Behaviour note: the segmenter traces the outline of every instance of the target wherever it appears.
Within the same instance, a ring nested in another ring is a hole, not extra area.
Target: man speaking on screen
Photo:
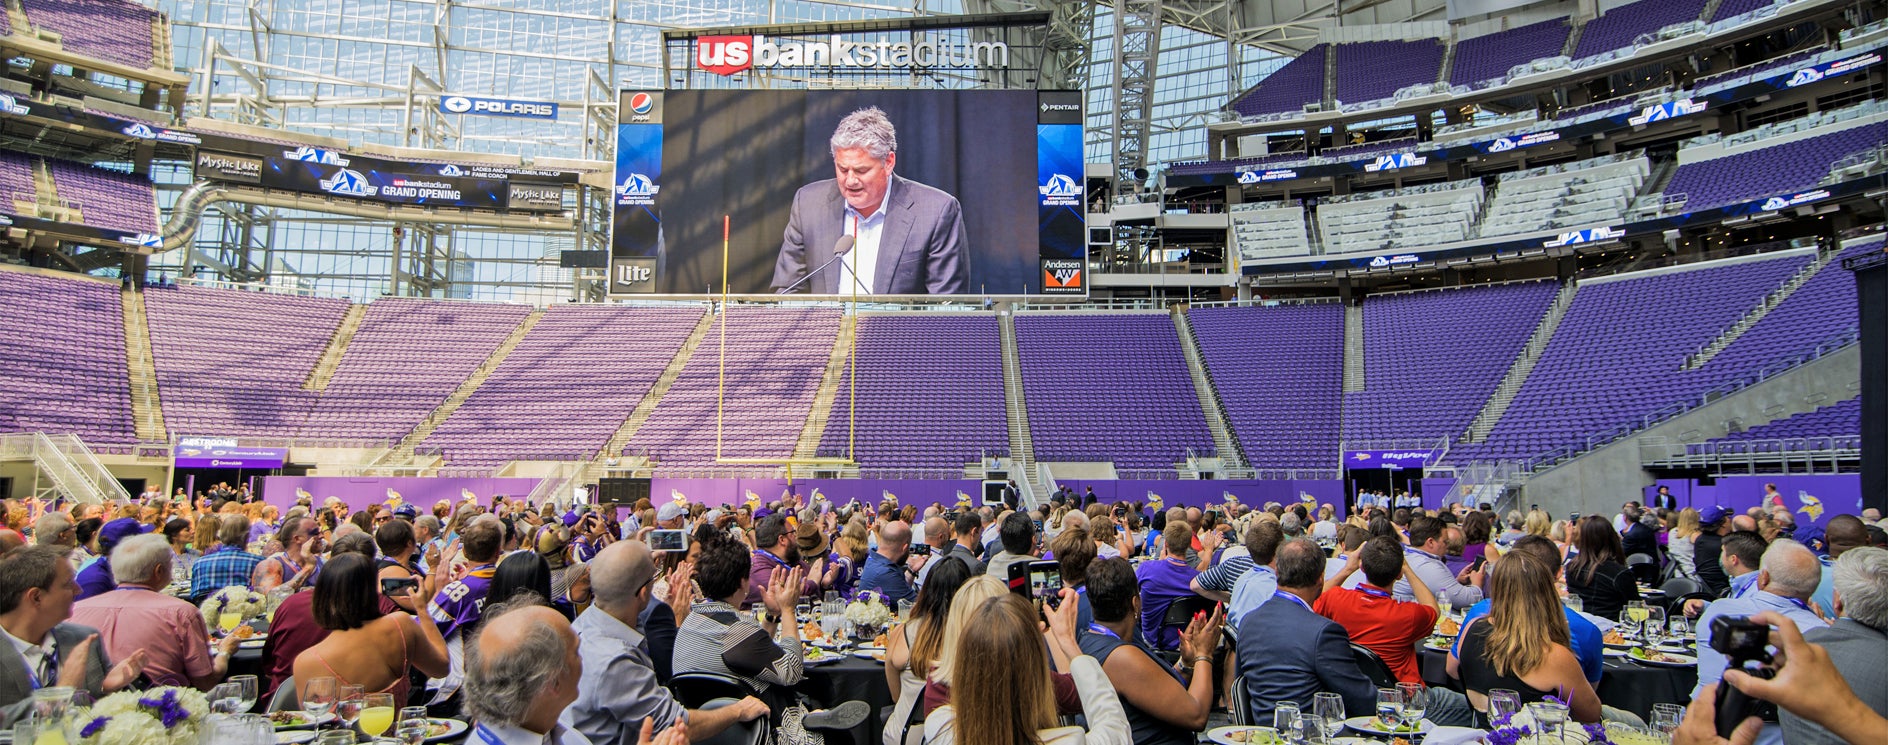
[[[956,198],[946,192],[896,175],[897,145],[895,128],[881,109],[872,106],[852,112],[840,122],[830,141],[836,177],[804,186],[795,194],[772,285],[781,293],[801,291],[822,294],[952,295],[968,292],[968,275],[961,208]]]

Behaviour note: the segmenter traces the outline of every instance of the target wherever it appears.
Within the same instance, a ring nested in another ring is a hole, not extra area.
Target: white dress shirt
[[[854,236],[854,247],[843,258],[842,262],[848,276],[838,283],[837,294],[869,294],[873,292],[880,242],[886,221],[886,207],[889,203],[892,183],[887,173],[888,181],[886,191],[878,206],[869,217],[863,217],[847,202],[844,211],[845,226],[842,234]],[[856,287],[850,282],[853,277],[858,278]]]
[[[41,667],[44,663],[48,650],[54,646],[54,636],[49,632],[41,643],[35,644],[19,638],[0,628],[0,634],[4,634],[23,659],[32,675],[43,679],[39,680],[39,687],[57,685],[58,670],[42,671]]]

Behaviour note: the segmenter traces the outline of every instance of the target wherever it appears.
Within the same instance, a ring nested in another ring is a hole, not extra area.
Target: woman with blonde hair
[[[896,745],[915,742],[920,732],[911,726],[913,709],[921,711],[922,689],[941,656],[951,606],[960,588],[973,577],[968,565],[959,557],[945,557],[929,573],[914,602],[909,621],[892,629],[887,635],[887,648],[884,654],[886,678],[894,703],[893,713],[886,721],[883,730],[883,745]]]
[[[1571,720],[1584,723],[1600,722],[1602,706],[1571,648],[1569,627],[1554,584],[1559,569],[1534,553],[1514,550],[1492,565],[1487,578],[1490,613],[1471,622],[1463,631],[1458,650],[1451,653],[1446,666],[1450,675],[1463,681],[1469,703],[1477,714],[1477,727],[1488,728],[1489,691],[1502,689],[1518,691],[1522,703],[1542,701],[1551,696],[1568,704]]]
[[[965,608],[966,624],[978,631],[959,640],[950,660],[952,687],[949,703],[925,718],[924,741],[929,745],[1131,745],[1134,736],[1118,697],[1100,664],[1082,652],[1075,639],[1077,595],[1073,590],[1063,589],[1059,608],[1048,613],[1048,642],[1045,646],[1036,608],[1020,596],[1008,593]],[[1059,727],[1050,656],[1057,668],[1071,671],[1088,727]],[[958,709],[968,713],[961,720],[954,714]]]
[[[1533,535],[1545,538],[1552,538],[1552,533],[1554,526],[1554,522],[1547,512],[1537,509],[1528,511],[1523,527],[1524,534]]]
[[[1695,578],[1696,574],[1694,547],[1694,541],[1701,532],[1700,513],[1696,508],[1688,507],[1678,512],[1675,524],[1668,536],[1667,552],[1676,566],[1677,574],[1684,577]]]

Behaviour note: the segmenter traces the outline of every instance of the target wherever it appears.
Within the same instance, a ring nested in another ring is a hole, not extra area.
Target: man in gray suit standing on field
[[[841,121],[830,142],[836,177],[803,186],[795,195],[772,285],[780,292],[803,291],[819,294],[951,295],[969,291],[962,213],[957,199],[947,192],[895,175],[896,131],[881,109],[870,107],[852,113]],[[819,269],[839,253],[837,266]]]

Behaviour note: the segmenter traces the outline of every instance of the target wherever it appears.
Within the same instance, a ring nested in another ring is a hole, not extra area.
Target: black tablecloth
[[[1651,706],[1656,703],[1674,703],[1683,705],[1689,703],[1691,691],[1698,681],[1696,667],[1660,667],[1607,658],[1596,693],[1603,704],[1631,712],[1650,722]],[[1449,682],[1446,669],[1447,652],[1424,649],[1420,653],[1422,673],[1426,684],[1445,687]]]
[[[798,691],[811,698],[820,706],[829,707],[848,701],[863,701],[871,707],[871,713],[863,723],[851,730],[852,739],[849,745],[876,745],[880,742],[883,725],[880,719],[880,710],[893,704],[890,690],[885,677],[884,662],[848,657],[839,662],[807,668],[805,680],[797,687]],[[832,733],[827,733],[827,740],[830,745],[847,745]]]

